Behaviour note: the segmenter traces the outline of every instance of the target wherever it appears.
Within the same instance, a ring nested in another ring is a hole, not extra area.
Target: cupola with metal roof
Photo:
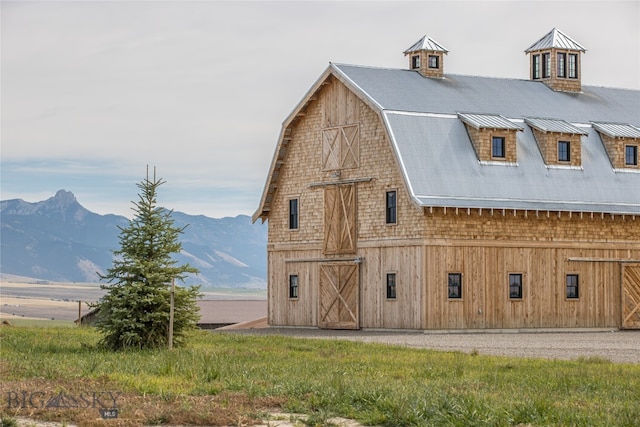
[[[581,66],[580,55],[587,50],[577,42],[557,28],[554,28],[524,51],[530,55],[530,76],[531,80],[543,82],[552,89],[558,91],[581,92]]]
[[[431,38],[426,35],[403,52],[405,56],[409,56],[409,66],[411,70],[415,70],[425,77],[443,77],[444,71],[444,55],[448,53],[448,50]]]

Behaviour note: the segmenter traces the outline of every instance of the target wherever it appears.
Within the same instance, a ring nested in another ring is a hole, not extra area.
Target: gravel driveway
[[[546,331],[468,332],[470,333],[420,331],[416,332],[348,331],[324,330],[309,328],[285,328],[269,327],[260,329],[250,329],[228,330],[223,332],[256,335],[280,335],[303,338],[336,339],[380,343],[446,351],[461,351],[467,353],[476,352],[487,355],[558,359],[568,359],[596,357],[604,358],[617,363],[640,363],[640,331],[612,331],[579,330],[568,332]]]

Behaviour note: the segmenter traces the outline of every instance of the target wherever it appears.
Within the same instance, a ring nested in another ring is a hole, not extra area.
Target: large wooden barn
[[[496,328],[640,328],[640,171],[638,160],[640,141],[640,91],[581,85],[583,46],[555,28],[525,51],[530,58],[530,79],[510,79],[445,74],[445,48],[426,36],[405,51],[407,70],[330,64],[283,124],[255,220],[268,220],[268,324],[328,328],[473,329]]]

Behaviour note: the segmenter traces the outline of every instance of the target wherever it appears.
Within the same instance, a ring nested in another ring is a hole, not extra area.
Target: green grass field
[[[108,421],[96,420],[96,407],[56,409],[24,406],[20,397],[41,390],[40,402],[53,395],[87,396],[99,390],[118,393],[119,425],[181,424],[186,425],[247,425],[275,411],[309,414],[309,425],[324,425],[332,415],[354,419],[366,425],[404,426],[640,426],[640,365],[611,363],[598,358],[561,361],[492,357],[456,352],[441,352],[350,342],[196,332],[188,347],[171,350],[111,352],[97,348],[98,334],[91,328],[5,327],[0,328],[0,369],[3,418],[25,415],[92,425],[107,425]]]

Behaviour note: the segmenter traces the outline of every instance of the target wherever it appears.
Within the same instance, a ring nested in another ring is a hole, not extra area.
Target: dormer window
[[[592,122],[594,129],[597,130],[603,143],[612,165],[616,169],[624,170],[625,169],[639,169],[638,158],[638,147],[640,147],[640,129],[631,125],[622,123],[612,123]]]
[[[634,145],[628,145],[626,146],[625,147],[625,165],[630,166],[638,166],[638,146]]]
[[[420,56],[418,55],[413,55],[411,58],[411,65],[412,69],[419,69],[420,67]]]
[[[523,130],[521,126],[500,115],[490,114],[458,113],[458,117],[465,125],[472,144],[477,155],[479,162],[487,164],[496,164],[517,165],[516,150],[516,133]]]
[[[545,163],[548,166],[560,165],[560,167],[581,167],[581,137],[588,134],[585,131],[563,120],[543,118],[525,118],[525,121],[531,128]]]
[[[570,162],[571,157],[570,152],[571,154],[570,145],[570,141],[558,141],[558,161],[561,162]]]
[[[505,155],[505,137],[501,136],[493,136],[492,139],[492,158],[495,158],[504,159]]]
[[[434,69],[440,68],[439,67],[439,57],[436,55],[429,55],[428,58],[429,65],[428,63],[429,68]]]

